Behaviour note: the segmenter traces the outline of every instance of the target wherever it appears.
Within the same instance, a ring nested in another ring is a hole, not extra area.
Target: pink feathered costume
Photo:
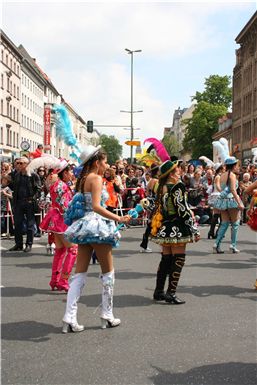
[[[59,178],[50,188],[50,192],[52,205],[40,225],[41,229],[46,232],[51,232],[55,234],[63,234],[67,228],[64,222],[63,214],[72,198],[73,194],[69,186]],[[64,247],[55,249],[52,267],[52,276],[49,284],[53,290],[56,288],[61,291],[61,290],[68,291],[69,287],[68,279],[69,277],[75,262],[77,253],[77,246],[73,246],[69,248]]]

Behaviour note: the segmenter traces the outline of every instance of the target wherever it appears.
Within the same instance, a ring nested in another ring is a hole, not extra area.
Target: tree
[[[108,136],[104,134],[100,136],[99,144],[100,144],[107,155],[108,163],[111,164],[115,163],[116,160],[120,159],[120,158],[122,154],[122,145],[120,145],[119,141],[113,136]]]
[[[162,140],[162,142],[164,145],[167,151],[170,156],[178,156],[179,154],[179,145],[176,139],[173,135],[167,134],[166,134]]]
[[[212,158],[213,151],[212,148],[212,137],[218,130],[218,119],[227,113],[232,101],[232,90],[230,86],[231,78],[228,76],[211,75],[210,77],[205,79],[205,90],[201,93],[197,91],[195,96],[191,98],[197,102],[196,107],[191,118],[182,122],[187,125],[186,132],[183,142],[184,149],[191,152],[193,158],[197,158],[202,155]]]

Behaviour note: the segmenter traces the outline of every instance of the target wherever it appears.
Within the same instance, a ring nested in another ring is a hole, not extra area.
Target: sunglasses
[[[44,172],[46,171],[42,169],[40,170],[38,171],[40,172]]]
[[[17,165],[21,165],[25,163],[26,162],[16,162]]]

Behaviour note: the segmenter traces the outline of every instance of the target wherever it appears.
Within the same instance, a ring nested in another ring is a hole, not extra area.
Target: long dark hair
[[[79,192],[83,192],[83,187],[86,179],[91,170],[92,170],[94,162],[103,160],[105,159],[107,155],[106,154],[103,150],[99,150],[98,152],[85,163],[83,168],[78,178],[76,183],[75,190]]]

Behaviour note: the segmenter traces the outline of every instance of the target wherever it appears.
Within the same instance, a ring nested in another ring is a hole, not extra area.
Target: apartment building
[[[1,34],[1,67],[0,71],[1,81],[1,110],[0,133],[0,159],[3,160],[10,161],[14,158],[19,155],[21,138],[20,127],[21,112],[20,108],[21,86],[21,65],[22,57],[14,43],[9,38],[3,31]]]
[[[252,148],[257,148],[257,11],[255,13],[235,39],[236,43],[240,45],[240,48],[236,50],[236,64],[233,71],[233,112],[232,135],[232,151],[235,156],[243,161],[252,158]]]
[[[21,118],[20,123],[21,141],[25,141],[29,143],[29,152],[34,152],[38,145],[43,143],[42,139],[44,134],[43,118],[44,114],[44,90],[46,86],[46,82],[35,65],[33,60],[23,46],[21,44],[18,48],[22,56],[21,69]]]

